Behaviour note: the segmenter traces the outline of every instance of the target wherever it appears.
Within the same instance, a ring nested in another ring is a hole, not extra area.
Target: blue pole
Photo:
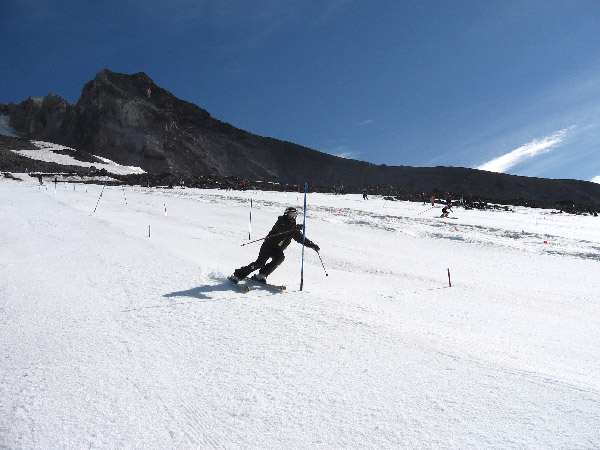
[[[304,200],[304,210],[303,229],[302,250],[301,276],[300,291],[304,290],[303,289],[303,277],[304,257],[305,242],[306,236],[306,209],[307,209],[306,205],[307,187],[307,183],[305,183]]]

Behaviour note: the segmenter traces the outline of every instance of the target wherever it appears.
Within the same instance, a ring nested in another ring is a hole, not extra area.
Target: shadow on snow
[[[173,292],[162,295],[167,298],[178,297],[190,297],[200,299],[212,299],[208,294],[216,292],[240,292],[241,288],[244,284],[236,285],[232,284],[227,278],[216,278],[215,280],[219,284],[200,286],[186,290]],[[280,291],[264,286],[266,292],[280,293]],[[257,283],[255,287],[261,288],[262,286]]]

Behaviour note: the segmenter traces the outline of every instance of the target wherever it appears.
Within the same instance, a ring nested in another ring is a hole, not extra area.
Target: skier
[[[259,270],[259,273],[252,276],[253,280],[266,284],[266,277],[270,275],[285,259],[284,251],[293,239],[302,244],[302,231],[303,225],[296,223],[297,213],[297,209],[293,207],[287,207],[283,215],[278,217],[277,221],[265,239],[261,247],[256,261],[246,266],[238,268],[229,278],[232,282],[237,283],[246,277],[255,270]],[[305,246],[314,249],[318,254],[320,247],[305,237]],[[271,262],[267,263],[270,258]]]
[[[450,205],[446,206],[445,205],[442,209],[442,213],[440,217],[445,218],[447,218],[448,217],[450,212],[453,212]]]
[[[362,190],[363,200],[368,200],[368,194],[366,189],[364,189]]]

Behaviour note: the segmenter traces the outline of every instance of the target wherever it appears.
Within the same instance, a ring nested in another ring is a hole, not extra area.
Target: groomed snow
[[[439,212],[417,203],[387,202],[377,196],[364,203],[359,195],[308,194],[307,235],[321,247],[322,262],[311,249],[305,251],[303,292],[299,291],[302,247],[293,242],[270,282],[289,286],[285,293],[259,288],[243,295],[225,276],[256,257],[260,244],[240,245],[248,241],[250,202],[252,197],[252,240],[264,236],[287,205],[302,205],[302,197],[295,193],[110,187],[68,184],[37,186],[34,178],[22,176],[24,182],[0,179],[0,402],[0,447],[14,449],[83,448],[373,448],[522,448],[600,448],[600,217],[566,215],[522,208],[512,212],[456,210],[457,221],[438,219]]]

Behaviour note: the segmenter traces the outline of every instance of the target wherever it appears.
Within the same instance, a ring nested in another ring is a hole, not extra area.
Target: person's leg
[[[284,261],[285,257],[284,253],[281,249],[277,248],[272,250],[269,255],[271,259],[269,263],[265,265],[259,270],[259,274],[267,277]]]
[[[265,265],[270,256],[267,248],[261,247],[259,254],[255,262],[248,265],[235,270],[233,275],[240,280],[245,278],[252,272],[259,269],[262,269]]]

